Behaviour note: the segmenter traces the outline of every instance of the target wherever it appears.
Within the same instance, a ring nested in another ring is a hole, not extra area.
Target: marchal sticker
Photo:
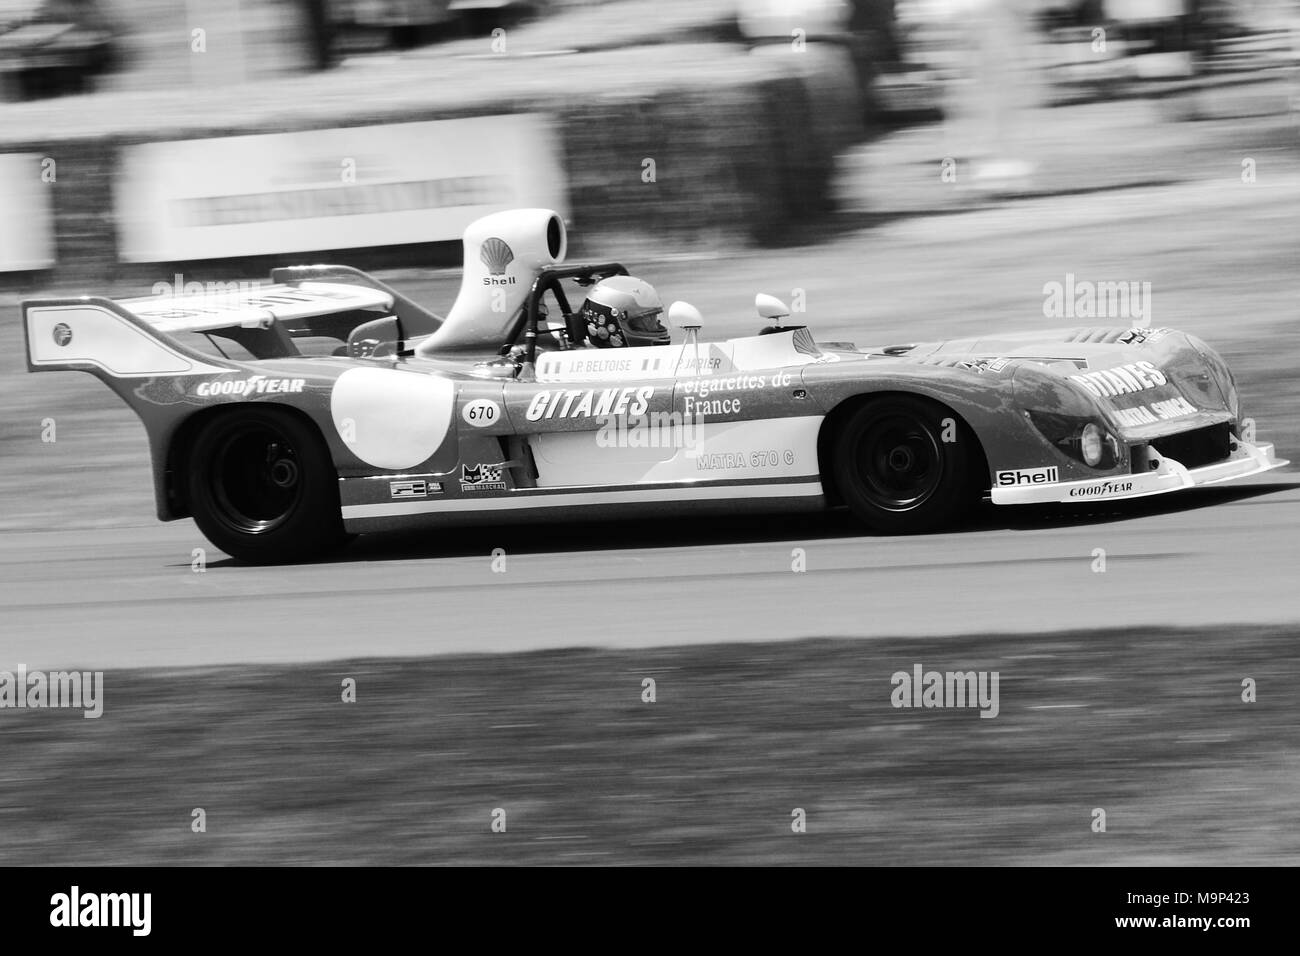
[[[54,326],[52,331],[53,339],[58,347],[64,347],[70,344],[73,334],[70,326],[65,323],[60,322]]]
[[[506,483],[502,480],[502,467],[483,464],[477,464],[474,466],[462,465],[460,484],[462,492],[507,491]]]

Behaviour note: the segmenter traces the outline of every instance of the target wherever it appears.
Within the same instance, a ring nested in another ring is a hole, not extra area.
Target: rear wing
[[[388,313],[397,320],[399,337],[428,334],[436,329],[442,320],[367,274],[345,266],[308,266],[274,270],[271,284],[215,293],[143,297],[116,301],[101,297],[26,300],[22,305],[29,371],[81,370],[109,379],[212,373],[241,367],[186,344],[178,338],[186,333],[217,334],[240,342],[258,359],[298,355],[290,337],[322,333],[345,337],[360,312]]]
[[[406,340],[422,337],[437,331],[444,324],[444,319],[430,311],[375,277],[353,267],[338,265],[304,265],[272,269],[271,278],[274,283],[294,284],[296,289],[304,289],[315,279],[314,285],[324,285],[326,280],[336,280],[337,285],[360,283],[364,288],[388,296],[390,310],[399,321],[401,337]]]
[[[187,346],[117,302],[103,297],[28,299],[21,306],[29,371],[83,370],[106,380],[224,372],[237,367]]]

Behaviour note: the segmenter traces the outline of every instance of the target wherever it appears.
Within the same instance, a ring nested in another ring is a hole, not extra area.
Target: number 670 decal
[[[500,406],[494,401],[486,399],[476,399],[466,404],[463,409],[462,414],[464,421],[473,427],[487,427],[496,423],[500,417]]]

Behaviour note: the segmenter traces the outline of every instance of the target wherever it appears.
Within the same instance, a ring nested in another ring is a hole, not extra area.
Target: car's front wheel
[[[261,564],[309,560],[326,555],[344,541],[335,470],[324,442],[314,427],[290,413],[271,407],[250,406],[224,413],[204,426],[192,445],[188,460],[187,487],[189,507],[198,527],[214,545],[239,560]]]
[[[973,502],[970,464],[973,458],[969,431],[948,411],[935,403],[909,396],[889,396],[868,401],[851,413],[838,430],[834,441],[832,468],[836,488],[853,514],[867,526],[882,533],[927,532],[951,524]]]

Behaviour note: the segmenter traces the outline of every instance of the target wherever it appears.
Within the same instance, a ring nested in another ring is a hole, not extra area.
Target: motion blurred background
[[[487,209],[550,202],[564,205],[581,251],[629,242],[650,253],[727,252],[737,246],[801,244],[876,218],[967,208],[972,202],[1162,183],[1216,174],[1202,153],[1228,137],[1249,153],[1293,139],[1297,5],[1287,0],[464,0],[4,0],[0,5],[0,203],[12,213],[0,228],[0,281],[11,290],[60,281],[148,280],[180,262],[199,279],[225,265],[244,272],[254,252],[281,258],[346,250],[348,260],[372,266],[454,264],[459,227]],[[494,153],[496,189],[467,199],[454,184]],[[488,117],[536,118],[545,126],[522,134],[519,121],[457,128],[446,121]],[[437,197],[373,188],[400,182],[443,187]],[[168,143],[201,140],[207,166],[193,167],[193,153]],[[283,138],[250,142],[237,137],[272,132]]]

